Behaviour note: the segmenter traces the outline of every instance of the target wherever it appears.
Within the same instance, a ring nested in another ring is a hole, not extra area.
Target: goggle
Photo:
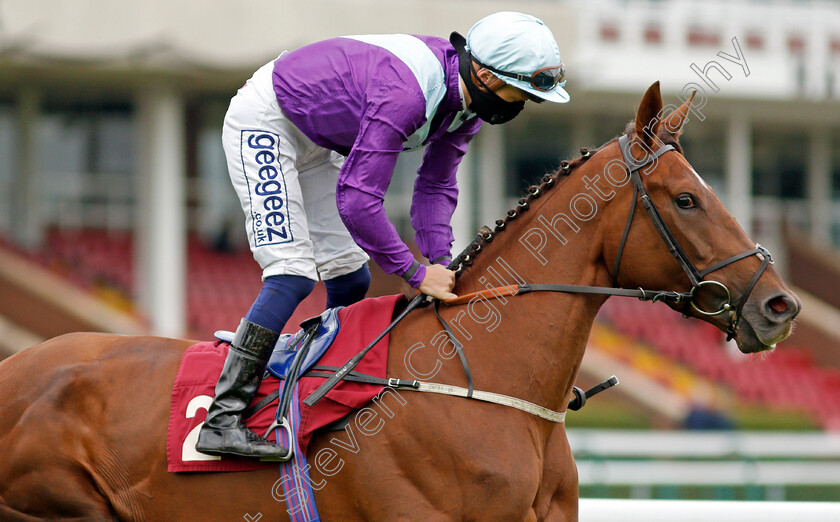
[[[480,66],[500,75],[515,79],[519,81],[529,82],[531,86],[538,90],[546,92],[552,90],[558,86],[565,86],[565,66],[562,64],[558,66],[545,67],[536,71],[530,76],[522,74],[506,72],[487,65],[480,62],[473,57],[473,60]]]

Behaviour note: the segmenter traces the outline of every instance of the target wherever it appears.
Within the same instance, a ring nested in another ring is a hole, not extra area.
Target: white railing
[[[821,432],[806,433],[740,432],[592,430],[569,430],[567,434],[575,457],[581,486],[630,486],[633,497],[651,497],[654,488],[661,486],[739,486],[758,487],[765,491],[764,499],[784,500],[787,487],[809,485],[840,486],[840,434]]]
[[[746,521],[779,522],[803,521],[816,522],[837,521],[840,517],[840,503],[828,502],[776,502],[653,500],[581,499],[579,506],[580,522],[674,522],[742,522]]]

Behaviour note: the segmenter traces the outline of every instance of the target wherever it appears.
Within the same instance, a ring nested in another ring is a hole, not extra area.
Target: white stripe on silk
[[[354,35],[345,37],[383,48],[392,53],[408,67],[415,77],[424,95],[426,102],[425,116],[426,122],[410,136],[404,144],[405,149],[413,149],[421,146],[427,137],[429,132],[432,119],[439,105],[446,93],[445,76],[443,68],[439,60],[424,42],[414,36],[403,34],[385,34],[381,35]]]

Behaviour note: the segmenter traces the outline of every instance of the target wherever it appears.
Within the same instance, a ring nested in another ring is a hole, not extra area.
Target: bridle
[[[692,285],[686,300],[696,312],[704,316],[715,316],[729,312],[729,325],[727,329],[727,340],[731,340],[735,335],[742,310],[757,282],[769,264],[773,262],[770,252],[763,246],[756,244],[756,248],[735,255],[702,270],[698,270],[674,236],[664,221],[646,189],[639,174],[640,170],[667,152],[675,149],[673,145],[664,144],[640,161],[635,160],[630,152],[630,138],[626,134],[617,139],[629,175],[634,187],[634,198],[616,258],[613,271],[613,285],[617,286],[620,263],[634,216],[637,200],[641,201],[652,223],[669,251],[683,269]],[[704,278],[711,273],[756,254],[762,262],[741,296],[736,303],[732,303],[731,291],[721,282]],[[706,285],[719,287],[725,292],[726,301],[717,311],[706,311],[699,307],[694,299],[696,292]]]
[[[755,248],[735,255],[702,270],[698,269],[681,246],[663,219],[643,183],[639,171],[656,160],[665,153],[677,149],[672,145],[665,143],[641,160],[636,160],[630,152],[631,141],[627,133],[617,139],[627,173],[634,187],[634,197],[613,266],[612,277],[613,287],[600,287],[581,285],[547,284],[521,284],[493,288],[460,296],[443,302],[448,305],[462,304],[475,299],[487,299],[537,291],[546,291],[632,297],[645,301],[670,301],[675,304],[688,303],[698,314],[709,317],[728,313],[727,341],[735,336],[743,308],[757,282],[769,264],[773,262],[770,252],[758,243]],[[618,288],[618,277],[621,261],[639,200],[642,204],[651,222],[667,248],[685,272],[692,286],[688,292]],[[741,297],[734,304],[729,287],[718,281],[704,278],[711,273],[756,254],[762,262]],[[725,293],[725,301],[717,311],[707,311],[698,306],[695,299],[697,292],[705,286],[717,287]],[[484,240],[493,239],[485,235]],[[459,264],[456,271],[463,269]]]

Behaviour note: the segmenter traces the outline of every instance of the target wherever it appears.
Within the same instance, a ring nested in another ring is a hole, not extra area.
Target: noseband
[[[725,313],[729,313],[729,325],[727,329],[727,340],[731,340],[735,335],[742,310],[755,285],[769,264],[773,262],[771,255],[765,247],[757,244],[755,248],[728,258],[701,271],[694,264],[680,245],[664,221],[644,185],[639,172],[642,168],[655,161],[663,154],[675,149],[671,144],[663,145],[642,160],[635,160],[630,151],[630,138],[625,133],[618,141],[627,170],[634,187],[634,198],[617,254],[613,271],[613,286],[618,286],[618,277],[621,259],[635,214],[636,202],[640,199],[651,222],[665,244],[668,250],[680,265],[692,284],[686,300],[697,313],[706,316],[716,316]],[[733,304],[730,290],[720,281],[703,279],[711,273],[753,255],[757,255],[761,261],[761,265],[755,273],[741,297]],[[700,308],[694,299],[696,292],[705,286],[717,286],[725,292],[726,302],[717,311],[707,311]]]

